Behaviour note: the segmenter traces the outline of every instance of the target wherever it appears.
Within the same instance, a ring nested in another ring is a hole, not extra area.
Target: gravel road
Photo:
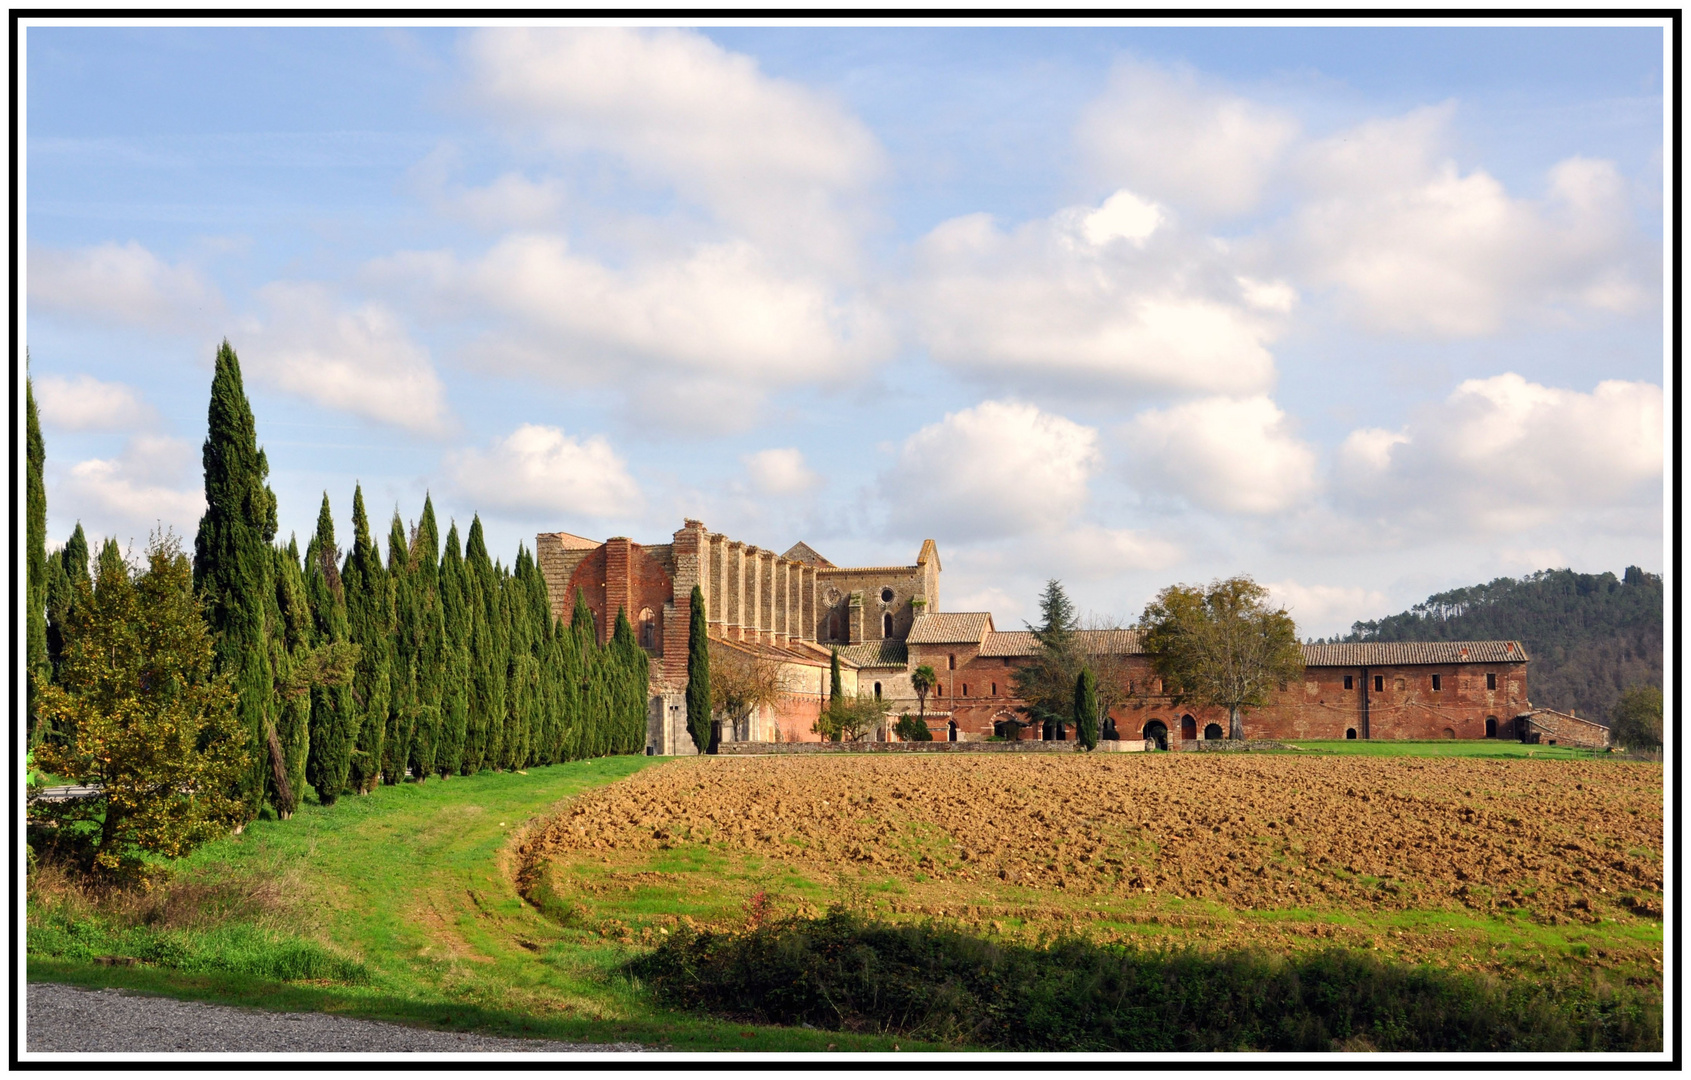
[[[28,1052],[111,1052],[124,1053],[197,1052],[440,1053],[475,1052],[557,1053],[562,1052],[631,1052],[646,1049],[633,1043],[585,1044],[504,1038],[440,1031],[312,1013],[277,1013],[132,994],[116,989],[89,990],[57,984],[28,983],[26,1048]]]

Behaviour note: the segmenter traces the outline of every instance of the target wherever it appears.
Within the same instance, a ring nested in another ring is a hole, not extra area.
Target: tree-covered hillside
[[[1418,641],[1516,639],[1526,644],[1531,661],[1527,680],[1532,703],[1606,720],[1624,689],[1639,684],[1662,687],[1664,654],[1662,577],[1631,566],[1619,580],[1613,573],[1583,574],[1567,570],[1545,570],[1517,579],[1504,577],[1485,584],[1440,593],[1402,613],[1374,621],[1356,623],[1343,641]]]

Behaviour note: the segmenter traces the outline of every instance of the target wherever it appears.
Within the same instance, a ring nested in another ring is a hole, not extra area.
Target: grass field
[[[648,757],[618,757],[535,769],[526,774],[493,773],[390,787],[325,808],[309,803],[288,822],[256,821],[241,835],[209,844],[178,864],[171,887],[190,895],[181,912],[89,907],[61,889],[31,896],[28,978],[92,986],[120,986],[177,997],[284,1010],[311,1010],[453,1030],[595,1042],[629,1041],[681,1050],[891,1050],[892,1038],[728,1023],[656,1009],[620,969],[636,950],[593,931],[561,927],[516,896],[503,854],[515,829],[565,798],[629,776],[653,763]],[[124,967],[96,962],[98,956],[139,957],[148,963]],[[351,970],[335,970],[334,960],[351,963]]]
[[[291,822],[262,821],[185,859],[159,897],[95,905],[46,873],[31,878],[29,978],[127,987],[184,997],[531,1037],[637,1042],[675,1049],[876,1050],[932,1048],[913,1039],[723,1021],[664,1009],[628,970],[629,961],[696,929],[731,931],[842,907],[891,925],[943,925],[980,940],[1034,945],[1061,937],[1153,949],[1255,949],[1286,956],[1329,947],[1478,978],[1623,988],[1660,999],[1660,766],[1503,742],[1485,748],[1522,761],[1448,759],[1440,742],[1385,744],[1398,753],[1376,774],[1344,758],[1358,743],[1311,744],[1305,753],[1016,758],[982,755],[890,761],[853,755],[816,759],[613,759],[393,787],[325,809],[309,803]],[[1153,780],[1175,801],[1160,832],[1135,816]],[[971,777],[972,790],[923,782],[919,770],[937,766]],[[1030,769],[1040,777],[1006,784],[979,769]],[[1458,865],[1473,873],[1459,885],[1434,877]],[[100,964],[100,957],[139,957],[138,966]],[[1112,807],[1115,824],[1077,812]],[[1314,770],[1302,788],[1279,773]],[[1522,823],[1521,807],[1542,804],[1545,812]]]

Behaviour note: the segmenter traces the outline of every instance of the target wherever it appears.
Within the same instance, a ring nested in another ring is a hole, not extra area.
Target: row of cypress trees
[[[384,558],[371,529],[360,487],[352,493],[352,545],[342,552],[327,493],[306,548],[277,542],[276,502],[235,352],[225,341],[217,353],[204,454],[206,507],[194,542],[194,582],[216,641],[216,669],[231,676],[252,755],[238,794],[251,817],[267,802],[283,817],[292,815],[308,783],[323,804],[402,780],[525,767],[643,749],[649,661],[623,611],[608,641],[601,646],[593,614],[579,593],[569,622],[553,618],[546,582],[532,555],[521,546],[511,568],[490,558],[478,516],[461,544],[455,523],[441,542],[432,501],[426,497],[419,520],[408,528],[395,510]],[[51,678],[56,593],[72,597],[75,574],[87,575],[88,549],[79,524],[70,542],[34,572],[38,505],[44,551],[45,489],[38,491],[40,443],[30,396],[30,677]]]

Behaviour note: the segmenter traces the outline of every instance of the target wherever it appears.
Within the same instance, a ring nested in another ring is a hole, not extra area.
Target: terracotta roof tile
[[[914,620],[906,641],[911,644],[978,643],[993,630],[992,616],[986,612],[938,613],[920,615]]]
[[[848,660],[859,668],[870,667],[905,667],[908,662],[908,654],[905,641],[895,639],[884,639],[879,641],[865,642],[839,649],[842,660]]]
[[[1523,644],[1516,641],[1468,641],[1464,642],[1362,642],[1303,645],[1306,665],[1313,667],[1345,667],[1477,663],[1495,664],[1528,661]]]

